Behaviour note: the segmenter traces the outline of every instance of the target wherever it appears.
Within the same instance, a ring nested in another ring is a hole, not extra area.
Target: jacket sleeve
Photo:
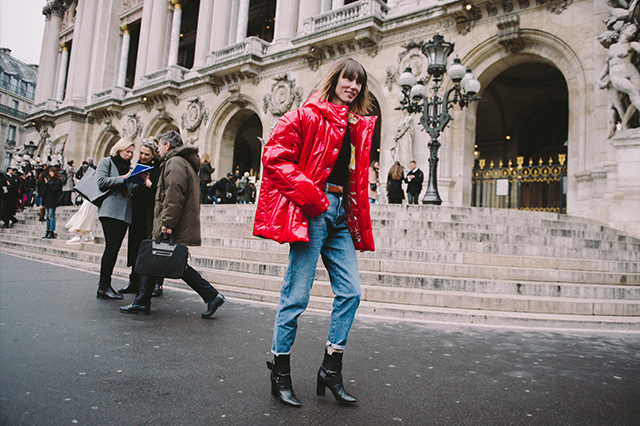
[[[189,180],[188,169],[189,165],[182,161],[177,157],[168,160],[164,168],[164,200],[159,215],[160,225],[173,229],[179,223],[185,202],[188,189],[187,187]]]
[[[281,118],[275,127],[265,147],[263,159],[264,173],[271,181],[276,189],[287,199],[294,204],[300,206],[305,213],[310,216],[316,216],[324,212],[328,206],[328,201],[325,195],[310,178],[303,173],[297,165],[303,148],[304,139],[302,121],[305,117],[300,108]]]
[[[101,191],[105,192],[114,187],[125,184],[125,179],[121,176],[117,176],[113,177],[110,175],[111,167],[111,159],[107,157],[100,160],[96,171],[98,186]]]

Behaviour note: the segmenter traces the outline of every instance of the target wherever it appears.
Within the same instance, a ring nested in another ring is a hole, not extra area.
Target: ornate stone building
[[[103,157],[118,138],[154,137],[168,130],[179,130],[185,140],[210,155],[218,177],[231,170],[260,172],[261,145],[280,116],[303,103],[334,59],[350,55],[365,65],[376,104],[373,113],[380,116],[372,151],[380,160],[382,182],[395,158],[414,158],[427,174],[429,136],[398,107],[398,77],[408,65],[416,76],[428,82],[427,61],[420,48],[438,32],[456,45],[453,55],[471,68],[482,85],[481,100],[464,109],[451,109],[453,120],[442,135],[438,179],[443,204],[457,206],[481,205],[474,196],[474,166],[500,163],[507,171],[527,164],[560,165],[567,171],[560,185],[566,213],[586,217],[640,235],[640,136],[636,98],[640,81],[634,56],[638,47],[635,23],[638,14],[623,0],[386,0],[51,0],[43,10],[46,22],[35,103],[28,118],[28,138],[38,142],[42,151],[46,141],[64,145],[63,155],[78,162],[86,157]],[[444,89],[453,85],[445,76]]]
[[[34,100],[37,75],[37,66],[27,64],[11,55],[11,50],[7,48],[0,48],[0,157],[2,161],[2,171],[9,167],[32,159],[24,156],[26,150],[19,148],[27,143],[23,122],[30,110]],[[15,161],[11,161],[15,155]]]

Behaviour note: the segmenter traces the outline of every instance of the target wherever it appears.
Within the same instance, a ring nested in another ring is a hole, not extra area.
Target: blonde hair
[[[201,157],[201,164],[204,164],[205,161],[208,162],[210,161],[210,157],[209,157],[208,153],[203,153]]]
[[[345,57],[335,62],[329,70],[328,74],[321,80],[317,87],[320,100],[325,101],[330,100],[334,93],[340,76],[350,79],[354,79],[361,84],[361,89],[357,97],[349,104],[349,109],[355,113],[360,115],[364,115],[368,113],[372,106],[372,99],[367,86],[367,73],[363,66],[355,60],[349,57]]]
[[[114,145],[110,151],[110,156],[114,156],[120,152],[121,151],[126,149],[130,146],[133,145],[135,146],[134,142],[127,138],[122,138],[119,140]]]

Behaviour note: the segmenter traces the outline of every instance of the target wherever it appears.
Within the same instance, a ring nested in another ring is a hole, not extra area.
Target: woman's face
[[[118,153],[121,157],[122,158],[127,161],[130,161],[134,154],[134,149],[135,151],[134,145],[130,145],[129,147],[124,150],[119,151],[119,153]]]
[[[357,76],[352,79],[344,78],[344,71],[342,71],[336,85],[335,92],[330,98],[330,102],[339,105],[348,105],[356,99],[362,88],[362,84],[357,81]]]
[[[49,172],[48,172],[50,177],[54,177],[55,172],[53,170],[49,170]]]
[[[142,164],[146,164],[150,162],[153,158],[153,154],[151,150],[151,149],[145,146],[141,146],[140,148],[139,155],[139,159]]]

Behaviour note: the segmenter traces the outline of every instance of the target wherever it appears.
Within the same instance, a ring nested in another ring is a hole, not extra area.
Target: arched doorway
[[[233,172],[237,175],[242,176],[245,172],[249,172],[253,176],[260,172],[261,141],[257,138],[262,137],[262,124],[257,114],[253,113],[245,119],[238,128],[234,143],[233,166]]]
[[[482,207],[497,207],[549,211],[566,212],[566,161],[569,126],[569,100],[567,83],[561,71],[552,65],[540,62],[524,62],[506,69],[494,78],[483,92],[477,107],[476,136],[475,142],[472,205]]]

